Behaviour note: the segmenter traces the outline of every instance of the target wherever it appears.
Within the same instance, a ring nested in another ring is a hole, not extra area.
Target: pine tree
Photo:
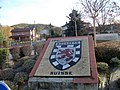
[[[67,29],[66,31],[65,29],[65,32],[66,36],[79,36],[83,35],[83,20],[82,22],[81,17],[80,13],[79,13],[75,10],[73,10],[71,14],[70,12],[68,19],[69,17],[70,22],[69,20],[69,23],[66,23]],[[75,26],[76,23],[76,28]],[[77,32],[77,35],[76,34]]]

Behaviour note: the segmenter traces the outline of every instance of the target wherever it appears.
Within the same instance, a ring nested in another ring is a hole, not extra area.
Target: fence
[[[30,41],[11,41],[10,43],[10,47],[15,46],[20,46],[27,45],[31,45],[33,43]]]

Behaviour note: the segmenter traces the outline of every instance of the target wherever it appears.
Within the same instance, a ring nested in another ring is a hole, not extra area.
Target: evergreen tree
[[[83,21],[81,20],[81,16],[80,13],[78,13],[76,10],[73,10],[72,13],[69,14],[69,17],[68,17],[70,21],[69,21],[69,23],[66,23],[66,26],[67,26],[67,30],[65,30],[65,34],[66,34],[66,36],[76,36],[76,32],[78,36],[80,36],[83,35]],[[75,24],[76,24],[76,25]],[[75,27],[76,26],[76,27]]]

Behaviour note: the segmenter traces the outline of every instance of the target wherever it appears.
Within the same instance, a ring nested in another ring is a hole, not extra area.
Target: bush
[[[23,65],[24,70],[28,73],[30,73],[30,72],[33,67],[35,63],[35,60],[29,60],[25,61],[25,63]]]
[[[25,60],[23,61],[31,59],[31,57],[27,56],[21,58],[18,60]]]
[[[5,68],[7,69],[3,69],[2,74],[2,79],[5,80],[13,80],[15,73],[15,71],[11,68]]]
[[[16,61],[13,67],[13,68],[17,68],[23,65],[24,64],[24,60],[18,60],[17,63]]]
[[[2,63],[6,61],[7,60],[9,55],[9,51],[8,48],[0,48],[0,65],[2,68]]]
[[[28,79],[28,75],[24,72],[20,72],[16,73],[16,74],[14,78],[14,83],[19,85],[20,84],[24,84]]]
[[[106,71],[107,71],[109,66],[108,65],[107,63],[101,62],[97,62],[97,66],[98,72],[102,73],[106,73]]]
[[[23,67],[19,67],[15,69],[15,73],[21,72],[25,72],[25,69]]]
[[[14,60],[16,60],[20,58],[20,48],[18,47],[12,47],[11,49],[10,47],[10,52]]]
[[[2,69],[8,68],[12,68],[14,64],[14,62],[10,60],[8,60],[8,61],[2,64]]]
[[[38,43],[34,44],[34,45],[35,54],[36,52],[38,56],[42,50],[45,43],[46,42],[36,42]]]
[[[13,82],[6,80],[5,83],[9,86],[11,90],[15,90],[14,87],[15,87]]]
[[[120,87],[120,77],[116,82],[116,83],[119,89]]]
[[[0,80],[2,80],[2,70],[0,68]]]
[[[113,57],[117,57],[120,58],[120,50],[116,49],[118,48],[106,47],[101,47],[103,46],[99,47],[96,47],[95,50],[96,60],[99,62],[104,62],[109,63],[110,61]]]
[[[26,57],[23,57],[17,60],[14,64],[13,68],[18,68],[22,66],[26,60],[30,60],[32,59],[28,56],[24,56]]]
[[[120,67],[120,61],[116,56],[114,59],[113,57],[110,61],[110,62],[109,66],[112,67]]]
[[[4,48],[8,48],[9,47],[9,43],[7,41],[3,41],[3,46]]]
[[[32,51],[32,49],[30,45],[28,46],[23,46],[20,48],[22,53],[23,53],[24,56],[30,56]]]
[[[37,60],[39,56],[40,55],[36,55],[31,59],[36,60]]]

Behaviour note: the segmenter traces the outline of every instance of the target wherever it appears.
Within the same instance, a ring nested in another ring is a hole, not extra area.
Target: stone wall
[[[119,40],[119,35],[116,33],[113,33],[109,34],[96,34],[96,40]]]
[[[29,78],[29,84],[28,82],[30,90],[98,90],[98,85],[96,84],[87,84],[75,83],[71,82],[73,81],[73,78],[46,78],[32,77],[33,78]]]

